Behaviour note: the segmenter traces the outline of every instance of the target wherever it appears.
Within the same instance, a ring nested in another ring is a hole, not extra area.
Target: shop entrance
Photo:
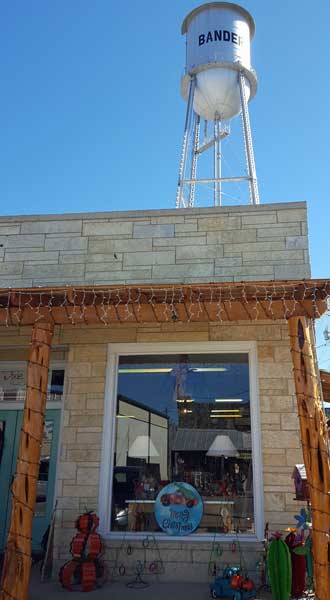
[[[60,415],[60,410],[51,409],[46,411],[37,487],[37,498],[33,526],[32,549],[35,553],[40,551],[42,539],[50,523],[53,504],[55,481]],[[23,410],[0,410],[0,552],[4,551],[10,520],[11,504],[10,485],[15,471],[23,414]]]

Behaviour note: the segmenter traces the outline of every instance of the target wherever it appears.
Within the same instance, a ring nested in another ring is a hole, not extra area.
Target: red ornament
[[[237,574],[236,574],[232,576],[231,581],[231,587],[234,589],[239,589],[241,586],[243,582],[243,577]]]
[[[244,591],[252,591],[255,587],[254,581],[249,578],[245,578],[241,586]]]

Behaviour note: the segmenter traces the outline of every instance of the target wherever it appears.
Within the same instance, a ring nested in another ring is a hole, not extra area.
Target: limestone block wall
[[[306,206],[304,202],[247,206],[97,213],[0,217],[0,287],[25,287],[43,285],[76,285],[183,282],[238,281],[306,278],[310,276]]]

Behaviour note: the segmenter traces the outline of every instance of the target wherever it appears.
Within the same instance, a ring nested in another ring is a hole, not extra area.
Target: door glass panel
[[[39,471],[37,486],[37,495],[35,516],[44,516],[46,512],[48,486],[49,468],[53,438],[53,421],[51,420],[45,421],[41,451]]]
[[[5,427],[5,421],[0,421],[0,466],[1,464],[3,451],[4,445]]]

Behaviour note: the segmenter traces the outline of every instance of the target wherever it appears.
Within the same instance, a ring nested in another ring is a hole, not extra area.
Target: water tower
[[[220,207],[222,198],[222,183],[244,181],[249,184],[250,204],[259,204],[259,198],[248,107],[248,103],[257,91],[257,78],[251,66],[250,55],[250,43],[255,31],[255,23],[248,11],[238,5],[226,2],[210,2],[195,9],[188,14],[182,25],[182,34],[186,34],[186,62],[185,73],[181,82],[181,92],[187,103],[187,107],[176,202],[176,207],[193,207],[196,184],[212,184],[213,190],[214,205]],[[242,125],[247,174],[238,174],[234,177],[221,177],[222,152],[221,141],[230,134],[229,121],[240,113],[242,117]],[[209,163],[212,177],[197,179],[198,158],[204,153],[213,149],[213,156]],[[202,141],[200,135],[201,119],[204,119],[204,135]],[[212,132],[209,136],[210,122],[212,126]]]

